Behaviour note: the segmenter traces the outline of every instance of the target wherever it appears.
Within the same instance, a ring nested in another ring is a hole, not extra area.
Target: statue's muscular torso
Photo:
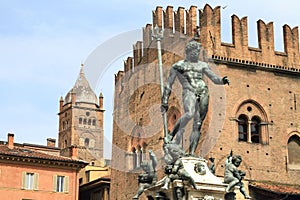
[[[206,89],[206,85],[204,81],[203,80],[203,75],[204,71],[208,69],[208,65],[205,63],[200,61],[196,62],[191,62],[183,60],[174,64],[172,68],[177,72],[177,75],[179,80],[183,87],[183,89],[188,89],[190,90],[196,94],[202,93],[204,88],[205,89]]]
[[[163,104],[167,104],[169,96],[171,92],[172,86],[176,78],[178,78],[183,88],[183,95],[188,94],[191,92],[195,94],[198,98],[203,95],[208,95],[208,89],[203,79],[204,74],[212,81],[216,84],[223,85],[224,83],[223,79],[217,76],[209,67],[207,63],[199,61],[193,62],[186,60],[181,60],[174,64],[173,64],[165,86],[164,93],[162,99]],[[227,84],[229,84],[229,80],[225,79]]]

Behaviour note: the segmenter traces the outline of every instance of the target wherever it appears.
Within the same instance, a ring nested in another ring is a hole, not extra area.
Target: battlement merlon
[[[124,71],[125,73],[129,72],[133,70],[133,58],[131,57],[127,57],[127,59],[128,60],[124,61]]]
[[[163,50],[169,49],[169,47],[179,42],[186,41],[194,36],[196,27],[200,27],[200,41],[207,52],[208,57],[220,58],[228,60],[240,60],[246,63],[260,64],[266,66],[272,66],[276,69],[292,69],[297,72],[300,72],[299,38],[298,27],[291,28],[287,25],[283,25],[283,30],[284,52],[276,51],[274,47],[274,31],[273,22],[266,23],[261,20],[257,20],[258,47],[252,47],[248,46],[248,25],[247,16],[240,19],[237,15],[232,15],[232,44],[221,42],[221,10],[220,6],[213,8],[207,4],[202,9],[197,10],[197,6],[192,6],[187,10],[180,6],[175,12],[172,6],[168,6],[165,10],[159,6],[152,12],[153,20],[153,25],[147,24],[143,30],[143,41],[134,45],[134,52],[133,60],[135,68],[142,59],[144,64],[153,61],[153,55],[155,55],[155,45],[153,44],[152,29],[156,24],[160,27],[164,29],[164,38],[162,41]],[[184,34],[186,40],[181,40]]]
[[[143,48],[142,50],[143,46],[142,48],[143,44],[142,41],[137,41],[135,45],[133,45],[134,62],[134,67],[138,66],[138,64],[139,64],[141,60],[143,55],[142,52]]]

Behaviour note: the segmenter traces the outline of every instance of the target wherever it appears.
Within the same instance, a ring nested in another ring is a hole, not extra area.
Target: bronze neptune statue
[[[177,137],[176,139],[177,143],[180,141],[185,127],[189,121],[193,118],[193,127],[190,139],[189,153],[193,156],[197,147],[200,137],[201,133],[200,132],[203,121],[207,113],[208,107],[209,98],[208,89],[206,84],[203,80],[204,75],[208,76],[214,83],[219,85],[230,84],[229,80],[226,76],[222,78],[218,77],[210,68],[207,63],[199,60],[199,56],[201,48],[201,44],[195,41],[191,41],[186,45],[185,52],[186,56],[184,60],[180,60],[173,65],[170,70],[166,85],[165,85],[163,94],[162,99],[162,104],[161,108],[163,113],[168,110],[168,101],[172,88],[172,86],[177,76],[182,86],[182,93],[184,113],[178,120],[174,126],[173,130],[166,136],[167,140],[171,141],[177,133]]]

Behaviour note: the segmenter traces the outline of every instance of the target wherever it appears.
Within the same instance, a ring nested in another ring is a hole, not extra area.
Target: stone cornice
[[[252,62],[252,61],[237,59],[232,58],[224,57],[213,55],[211,61],[218,64],[224,64],[228,66],[238,67],[243,69],[250,70],[250,69],[255,70],[260,70],[269,71],[274,73],[277,75],[283,74],[295,76],[300,76],[300,69],[293,68],[265,63]]]
[[[59,167],[76,168],[84,168],[88,163],[84,161],[78,160],[57,160],[49,158],[50,159],[32,157],[28,157],[15,155],[8,155],[0,154],[0,162],[7,162],[25,164],[29,164],[45,166],[45,165],[49,167]]]

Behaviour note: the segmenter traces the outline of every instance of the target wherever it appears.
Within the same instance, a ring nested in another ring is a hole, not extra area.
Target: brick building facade
[[[225,159],[231,149],[243,157],[241,169],[247,173],[245,180],[250,189],[250,193],[258,199],[259,187],[278,194],[272,199],[280,199],[287,195],[299,195],[300,161],[300,116],[299,112],[300,74],[299,36],[297,27],[291,28],[287,25],[283,25],[284,52],[274,51],[274,39],[273,22],[266,23],[261,20],[257,21],[258,47],[248,47],[247,17],[240,19],[235,15],[232,16],[232,44],[221,42],[221,20],[220,7],[212,8],[207,5],[198,11],[194,5],[187,10],[180,7],[175,12],[171,6],[164,9],[158,6],[153,13],[153,24],[164,29],[164,37],[162,41],[164,74],[165,80],[172,64],[184,58],[184,48],[186,44],[195,34],[195,30],[200,31],[199,41],[205,50],[201,54],[200,59],[208,62],[213,70],[222,77],[226,75],[231,80],[230,87],[216,86],[207,80],[210,93],[210,101],[209,110],[203,126],[201,140],[197,150],[197,154],[207,158],[214,157],[216,166],[216,175],[223,177]],[[160,111],[160,90],[156,43],[151,37],[152,25],[148,23],[143,30],[143,41],[138,41],[134,46],[133,56],[127,59],[124,66],[124,71],[120,71],[115,78],[115,88],[113,138],[111,186],[110,200],[131,199],[138,187],[137,176],[141,171],[140,166],[141,160],[147,160],[147,149],[153,149],[159,159],[158,172],[160,179],[163,175],[162,145],[163,131],[162,119]],[[183,113],[181,102],[181,87],[176,80],[169,100],[168,121],[169,130]],[[190,125],[184,133],[183,147],[187,149]],[[278,185],[285,189],[278,191]]]

